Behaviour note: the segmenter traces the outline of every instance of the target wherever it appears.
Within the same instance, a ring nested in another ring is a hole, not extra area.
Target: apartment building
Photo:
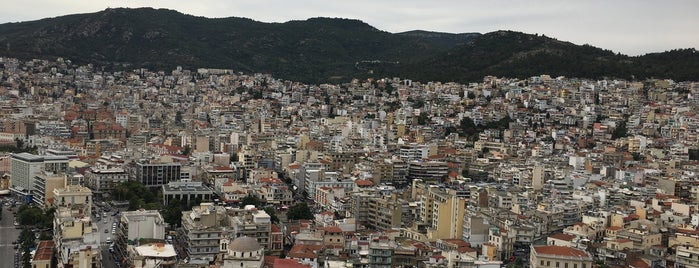
[[[534,267],[545,268],[549,267],[554,268],[593,268],[593,259],[591,255],[585,251],[569,247],[561,246],[532,246],[530,252],[530,267]]]

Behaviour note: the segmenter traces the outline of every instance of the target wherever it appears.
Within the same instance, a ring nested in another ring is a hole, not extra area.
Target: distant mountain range
[[[631,57],[587,45],[578,45],[543,36],[507,31],[456,34],[421,31],[413,31],[395,34],[379,30],[359,20],[328,18],[319,18],[281,23],[263,23],[244,18],[207,18],[188,15],[171,10],[146,8],[130,9],[119,8],[86,14],[77,14],[26,22],[0,24],[0,56],[24,58],[67,58],[77,63],[95,63],[111,68],[135,68],[170,69],[178,65],[187,68],[227,68],[249,72],[265,72],[284,79],[307,82],[343,82],[355,77],[400,77],[423,81],[477,81],[486,75],[491,75],[523,78],[539,74],[562,75],[572,77],[597,78],[603,77],[643,79],[653,77],[680,80],[699,80],[699,53],[694,49],[682,49]]]

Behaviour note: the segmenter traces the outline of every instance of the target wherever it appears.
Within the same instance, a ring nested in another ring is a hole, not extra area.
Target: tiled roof
[[[534,249],[537,255],[551,255],[563,257],[589,258],[591,258],[589,254],[585,251],[569,247],[561,246],[535,246]]]
[[[566,241],[574,241],[572,240],[576,238],[574,237],[576,236],[563,233],[559,233],[549,236],[551,238]]]
[[[35,261],[45,261],[50,260],[53,254],[54,242],[51,240],[44,240],[39,242],[39,244],[33,259]]]

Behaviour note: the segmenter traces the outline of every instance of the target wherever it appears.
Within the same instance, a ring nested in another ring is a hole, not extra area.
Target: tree
[[[626,121],[621,121],[619,125],[619,126],[616,127],[612,134],[612,139],[616,140],[617,139],[625,137],[629,136],[628,135],[626,125]]]
[[[290,220],[312,219],[313,218],[313,214],[308,206],[305,202],[301,202],[295,204],[290,207],[286,217]]]
[[[276,209],[273,207],[265,207],[264,210],[270,217],[272,223],[278,223],[280,222],[278,216],[276,216]]]
[[[182,125],[182,112],[178,110],[176,113],[175,120],[176,125],[178,125],[178,126]]]
[[[168,206],[167,207],[164,211],[163,216],[164,220],[172,226],[180,226],[181,224],[182,210],[183,212],[182,205],[180,199],[176,198],[174,198],[168,202]]]
[[[184,146],[182,150],[182,154],[185,155],[189,155],[191,152],[191,146],[188,144]]]
[[[424,111],[420,113],[417,119],[419,125],[424,125],[426,124],[429,117],[429,115],[425,112]]]
[[[247,205],[254,205],[255,207],[259,207],[261,202],[260,201],[256,196],[250,195],[248,195],[242,199],[240,203],[240,207],[243,208]]]

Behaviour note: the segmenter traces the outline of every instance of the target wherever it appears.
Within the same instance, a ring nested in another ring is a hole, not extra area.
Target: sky
[[[291,20],[303,20],[314,17],[331,17],[359,19],[381,30],[393,33],[414,30],[423,30],[455,33],[476,32],[485,33],[498,30],[511,30],[534,34],[540,34],[581,45],[586,44],[633,56],[679,48],[699,48],[699,1],[693,0],[473,0],[321,0],[94,0],[25,0],[19,1],[2,0],[5,4],[0,4],[0,23],[28,21],[71,14],[96,12],[111,7],[148,7],[173,9],[186,14],[208,17],[244,17],[263,22],[283,22]]]

